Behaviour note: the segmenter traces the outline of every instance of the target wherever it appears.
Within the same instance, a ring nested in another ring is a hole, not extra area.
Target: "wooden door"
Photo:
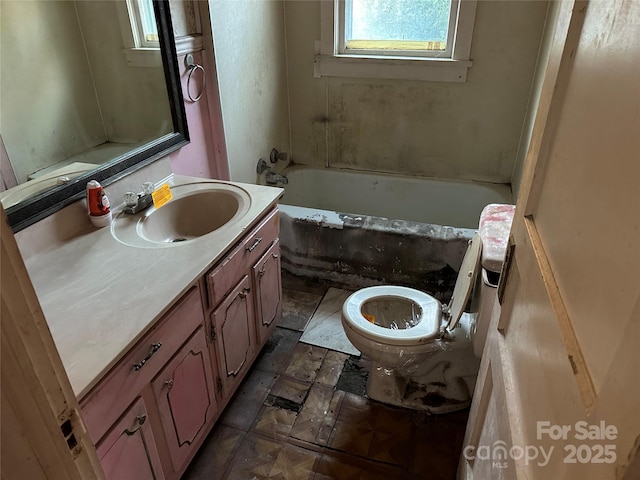
[[[255,304],[257,339],[258,345],[264,344],[280,317],[282,309],[282,298],[280,258],[280,251],[279,242],[277,239],[263,256],[259,262],[252,268],[253,283],[255,288]]]
[[[79,406],[51,335],[4,211],[0,204],[1,310],[0,385],[1,479],[26,478],[31,480],[53,478],[92,480],[105,478],[94,447],[82,421]]]
[[[632,0],[561,3],[512,231],[512,259],[503,280],[502,310],[494,318],[485,349],[460,462],[459,479],[619,479],[634,476],[628,469],[640,445],[640,358],[637,353],[640,336],[640,100],[640,3]]]
[[[213,338],[218,356],[218,363],[223,397],[229,397],[240,382],[249,366],[256,352],[256,347],[254,322],[253,299],[249,278],[246,274],[237,285],[213,312],[211,316],[213,327]]]
[[[148,418],[147,410],[141,396],[134,403],[125,413],[100,443],[97,449],[107,480],[157,480],[164,479],[161,464]]]
[[[188,457],[195,451],[199,439],[208,432],[207,428],[217,413],[217,405],[215,397],[213,376],[203,329],[201,327],[175,355],[152,382],[153,391],[172,462],[175,471],[180,471]]]

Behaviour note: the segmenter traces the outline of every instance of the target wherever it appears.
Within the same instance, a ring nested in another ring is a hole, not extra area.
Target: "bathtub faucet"
[[[269,169],[266,174],[266,182],[268,185],[287,184],[288,184],[288,180],[286,176],[278,174]]]
[[[264,159],[259,159],[256,170],[259,175],[266,172],[265,180],[267,185],[288,184],[288,180],[286,176],[275,173],[272,169],[267,163]]]

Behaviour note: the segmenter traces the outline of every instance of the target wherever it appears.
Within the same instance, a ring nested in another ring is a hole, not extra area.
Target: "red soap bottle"
[[[87,204],[89,217],[94,226],[99,227],[108,226],[112,220],[112,215],[108,198],[102,186],[96,180],[92,180],[87,183]]]

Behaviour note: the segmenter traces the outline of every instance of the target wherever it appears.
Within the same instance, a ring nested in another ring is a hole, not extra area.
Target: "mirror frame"
[[[96,169],[74,178],[67,184],[54,187],[8,208],[6,212],[9,223],[15,233],[58,211],[85,196],[86,184],[89,180],[95,179],[105,186],[110,184],[188,144],[189,138],[187,121],[178,65],[178,61],[168,0],[154,0],[154,7],[160,43],[160,47],[174,131],[137,148],[102,165]]]

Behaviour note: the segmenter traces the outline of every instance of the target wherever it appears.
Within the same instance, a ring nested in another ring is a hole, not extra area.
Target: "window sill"
[[[129,66],[142,67],[163,67],[161,53],[159,48],[126,48],[122,50],[126,57],[127,63]]]
[[[356,78],[394,79],[462,83],[466,82],[467,72],[472,65],[472,61],[435,58],[420,58],[416,57],[406,58],[379,56],[325,55],[317,55],[314,64],[314,77],[330,76]]]

